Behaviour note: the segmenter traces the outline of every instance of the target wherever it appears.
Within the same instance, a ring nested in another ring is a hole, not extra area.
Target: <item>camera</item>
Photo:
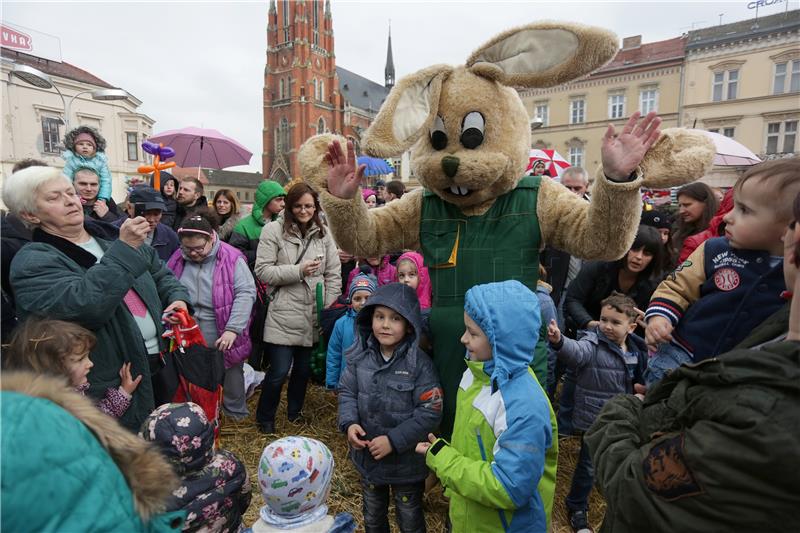
[[[144,217],[146,209],[145,208],[145,203],[135,203],[134,206],[134,217]]]

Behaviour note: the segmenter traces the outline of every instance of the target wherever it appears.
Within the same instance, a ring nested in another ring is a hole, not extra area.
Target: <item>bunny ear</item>
[[[577,79],[603,66],[615,56],[618,48],[616,35],[608,30],[568,23],[541,22],[506,31],[497,36],[474,52],[467,62],[467,67],[474,73],[497,81],[507,86],[518,87],[550,87]]]
[[[442,84],[447,75],[452,71],[452,67],[445,65],[435,65],[421,70],[400,80],[392,90],[373,123],[365,133],[362,147],[367,154],[377,157],[389,157],[401,154],[413,145],[422,134],[428,130],[437,113]]]

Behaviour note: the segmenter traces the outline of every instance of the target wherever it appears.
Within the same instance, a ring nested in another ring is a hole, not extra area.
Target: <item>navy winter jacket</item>
[[[605,403],[617,394],[633,394],[633,383],[643,383],[642,375],[647,365],[647,349],[643,340],[635,334],[628,335],[626,342],[628,352],[624,354],[619,346],[609,341],[596,327],[577,341],[563,336],[561,345],[550,345],[558,351],[557,355],[567,366],[576,370],[575,408],[573,414],[573,426],[582,432],[589,429]]]
[[[416,443],[427,440],[427,435],[439,425],[442,413],[442,394],[437,373],[430,358],[418,345],[421,328],[419,304],[415,291],[404,284],[394,283],[380,287],[356,317],[357,341],[345,352],[347,363],[339,383],[339,429],[345,433],[351,424],[359,424],[366,433],[366,440],[386,434],[392,446],[392,454],[377,462],[367,449],[351,451],[351,458],[360,474],[370,483],[377,484],[413,483],[424,480],[428,473],[424,456],[415,452]],[[377,305],[389,307],[404,317],[414,329],[395,350],[392,358],[386,363],[380,353],[380,347],[372,331],[372,317]]]

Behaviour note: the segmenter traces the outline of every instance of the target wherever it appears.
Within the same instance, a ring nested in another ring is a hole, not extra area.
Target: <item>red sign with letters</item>
[[[0,25],[0,46],[12,49],[30,51],[33,49],[32,44],[32,40],[30,36],[24,33],[4,25]]]

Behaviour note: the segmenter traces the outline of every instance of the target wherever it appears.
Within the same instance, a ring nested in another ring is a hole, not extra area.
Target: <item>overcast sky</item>
[[[92,3],[62,2],[2,2],[2,20],[60,37],[63,60],[86,70],[113,85],[123,88],[144,102],[140,110],[155,120],[154,133],[186,126],[214,128],[238,140],[254,153],[249,170],[261,171],[262,96],[268,1],[257,2],[187,3],[113,2]],[[643,0],[627,2],[443,2],[332,1],[336,64],[378,82],[383,83],[388,26],[391,19],[394,62],[398,78],[434,63],[462,64],[473,49],[504,29],[543,19],[572,21],[609,28],[622,37],[641,34],[644,43],[676,37],[689,30],[722,23],[755,17],[755,9],[748,9],[749,0],[730,2],[658,2]],[[788,7],[782,3],[759,8],[759,17],[780,12]],[[798,9],[800,0],[791,0],[788,9]]]

